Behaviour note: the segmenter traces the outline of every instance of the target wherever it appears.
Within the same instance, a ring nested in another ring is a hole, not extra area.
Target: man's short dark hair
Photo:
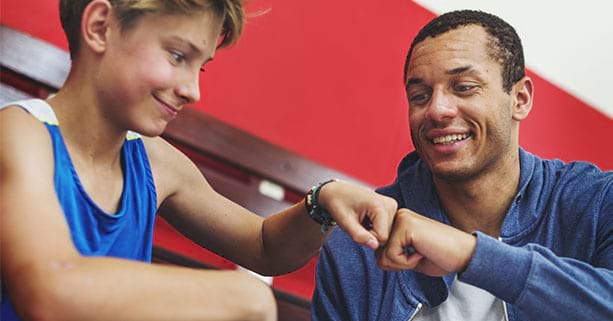
[[[512,86],[525,76],[525,68],[523,50],[521,41],[514,28],[502,19],[494,15],[480,11],[470,10],[460,10],[446,13],[432,20],[422,28],[412,42],[405,62],[404,73],[404,80],[406,84],[408,76],[407,72],[414,47],[419,43],[429,37],[433,38],[448,31],[469,25],[477,25],[483,27],[490,37],[490,42],[488,45],[490,58],[500,62],[503,69],[502,74],[503,84],[503,88],[508,94],[511,90]]]

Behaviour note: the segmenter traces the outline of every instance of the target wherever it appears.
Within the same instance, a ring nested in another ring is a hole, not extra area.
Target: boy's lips
[[[174,104],[170,103],[169,103],[158,97],[154,95],[154,97],[164,108],[172,117],[176,116],[176,115],[182,108],[182,106],[178,106]]]

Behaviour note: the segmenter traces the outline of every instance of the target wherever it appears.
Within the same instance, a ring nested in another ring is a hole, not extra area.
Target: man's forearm
[[[613,271],[606,268],[598,268],[582,261],[557,256],[547,248],[536,244],[530,244],[523,247],[514,247],[480,234],[474,256],[465,272],[460,275],[460,280],[482,288],[513,305],[532,320],[577,320],[582,319],[607,320],[613,316],[613,308],[610,303],[613,298]]]

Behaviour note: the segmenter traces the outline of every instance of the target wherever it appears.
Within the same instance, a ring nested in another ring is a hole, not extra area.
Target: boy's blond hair
[[[223,19],[223,26],[219,48],[229,46],[237,41],[243,29],[245,17],[242,0],[108,0],[113,7],[113,11],[120,23],[123,32],[136,24],[138,18],[147,13],[160,14],[192,14],[199,11],[212,10]],[[71,57],[75,57],[78,51],[81,36],[80,27],[83,11],[92,0],[60,0],[60,15],[62,26],[67,36]]]

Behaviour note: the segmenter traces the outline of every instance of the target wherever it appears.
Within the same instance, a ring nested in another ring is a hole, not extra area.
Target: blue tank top
[[[13,105],[20,106],[43,122],[49,132],[53,146],[55,166],[54,183],[57,196],[68,224],[73,242],[80,253],[86,256],[109,256],[147,262],[151,261],[154,222],[157,208],[156,192],[147,154],[140,135],[133,132],[128,132],[121,151],[121,163],[124,179],[124,185],[118,212],[114,214],[107,213],[95,204],[83,187],[71,160],[58,126],[57,118],[53,110],[44,100],[32,99],[12,103],[1,108]],[[19,319],[15,314],[3,287],[0,320],[6,321]]]

